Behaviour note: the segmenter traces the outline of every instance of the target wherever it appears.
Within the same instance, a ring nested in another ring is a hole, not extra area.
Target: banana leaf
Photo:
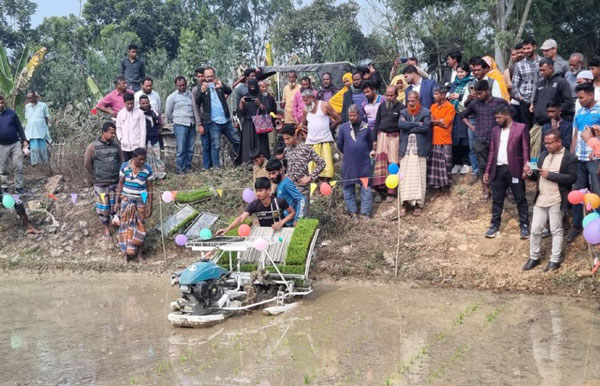
[[[11,69],[9,65],[7,56],[5,48],[0,44],[0,93],[6,96],[12,93],[13,86]]]
[[[87,79],[87,84],[94,98],[98,101],[99,101],[103,98],[103,94],[100,91],[98,87],[92,78],[88,76]]]

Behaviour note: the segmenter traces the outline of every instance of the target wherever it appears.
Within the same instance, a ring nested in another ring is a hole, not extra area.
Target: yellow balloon
[[[393,189],[397,187],[399,183],[399,179],[397,174],[391,174],[386,177],[386,182],[385,180],[386,185],[389,189]]]
[[[584,202],[587,207],[588,203],[593,209],[600,207],[600,196],[594,193],[588,193],[584,195]]]

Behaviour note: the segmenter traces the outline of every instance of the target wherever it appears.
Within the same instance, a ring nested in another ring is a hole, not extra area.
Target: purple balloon
[[[245,188],[243,192],[243,200],[248,203],[251,203],[255,198],[255,194],[253,190],[249,188]]]
[[[586,227],[584,228],[583,233],[584,239],[589,243],[593,245],[600,244],[600,219],[596,219],[588,223]]]
[[[175,239],[176,244],[179,246],[185,246],[185,245],[187,241],[187,237],[183,234],[178,234]]]

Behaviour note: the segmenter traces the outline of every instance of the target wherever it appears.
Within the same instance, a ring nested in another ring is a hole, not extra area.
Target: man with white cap
[[[594,79],[594,77],[591,71],[587,70],[584,70],[578,73],[576,80],[576,85],[578,85],[584,83],[592,83]],[[581,107],[581,105],[578,98],[576,98],[575,105],[575,113],[576,115],[578,111]]]
[[[546,39],[541,48],[544,57],[551,59],[554,63],[554,71],[564,77],[569,71],[569,63],[560,56],[558,55],[557,46],[557,42],[553,39]]]

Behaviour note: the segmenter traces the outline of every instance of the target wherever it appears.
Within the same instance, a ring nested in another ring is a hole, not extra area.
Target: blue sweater
[[[296,213],[293,221],[297,222],[299,218],[304,217],[304,212],[306,205],[305,198],[300,192],[295,185],[292,180],[285,176],[278,185],[276,195],[277,198],[282,198],[286,200],[294,209]],[[286,217],[288,212],[285,212]],[[286,225],[290,225],[289,223]]]
[[[15,111],[5,108],[0,114],[0,145],[11,145],[17,142],[26,140],[26,137],[23,128],[19,119],[15,112]]]

